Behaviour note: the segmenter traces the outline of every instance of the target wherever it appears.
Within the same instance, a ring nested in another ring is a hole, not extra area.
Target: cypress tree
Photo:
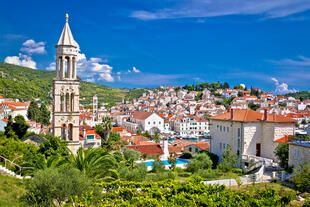
[[[28,119],[32,121],[36,121],[37,122],[39,115],[39,110],[38,103],[35,101],[31,101],[31,102],[28,108],[27,115]]]
[[[37,122],[38,122],[47,126],[48,125],[50,124],[50,113],[45,104],[41,104],[41,106],[39,110],[39,116]]]

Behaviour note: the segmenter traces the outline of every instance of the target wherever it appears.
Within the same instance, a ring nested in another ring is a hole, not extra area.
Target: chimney
[[[266,109],[264,109],[263,119],[265,122],[268,118],[268,110]]]
[[[163,146],[162,146],[164,154],[164,159],[168,159],[169,155],[168,143],[168,139],[166,138],[164,138],[163,141]]]
[[[83,129],[83,138],[86,138],[86,129]]]
[[[234,109],[230,109],[230,115],[231,115],[230,119],[233,120],[234,114]]]

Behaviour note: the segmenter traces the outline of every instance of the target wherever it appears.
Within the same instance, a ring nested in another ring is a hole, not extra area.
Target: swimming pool
[[[176,165],[181,164],[187,164],[189,161],[190,160],[182,159],[177,159]],[[144,162],[146,166],[152,166],[154,162],[155,161],[148,161]],[[162,160],[160,161],[164,163],[164,165],[170,165],[168,161],[169,160]]]

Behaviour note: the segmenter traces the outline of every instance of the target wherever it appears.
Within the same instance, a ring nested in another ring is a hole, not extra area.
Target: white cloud
[[[297,91],[294,89],[288,89],[288,84],[283,82],[284,83],[280,83],[276,78],[272,77],[271,79],[275,84],[276,90],[275,88],[275,93],[278,94],[293,93]]]
[[[162,9],[160,9],[153,11],[150,8],[150,11],[140,10],[132,12],[130,16],[138,19],[145,20],[163,19],[184,18],[195,18],[212,17],[230,15],[260,15],[260,17],[269,18],[276,18],[285,17],[294,14],[298,13],[303,12],[310,9],[310,0],[280,0],[237,0],[239,1],[225,0],[180,0],[170,6],[163,5]]]
[[[55,70],[56,66],[56,64],[57,63],[54,62],[50,63],[48,67],[47,66],[46,70],[51,70],[49,71],[54,70]]]
[[[132,71],[136,73],[140,73],[142,71],[139,70],[135,67],[134,66]]]
[[[299,56],[295,59],[287,58],[288,59],[276,60],[272,60],[268,61],[270,62],[277,65],[286,66],[296,66],[305,67],[310,66],[310,58],[303,56]]]
[[[89,82],[96,82],[97,80],[101,80],[109,82],[114,82],[114,78],[112,74],[113,67],[104,63],[108,61],[107,60],[102,58],[92,57],[88,59],[84,53],[78,53],[77,58],[77,72],[78,76],[85,80]],[[50,63],[48,67],[45,69],[50,70],[55,70],[56,65],[54,60],[54,62]]]
[[[4,61],[4,62],[17,65],[25,67],[27,67],[31,68],[36,69],[36,62],[32,60],[32,57],[27,55],[24,55],[20,53],[19,56],[7,56]]]
[[[23,43],[23,47],[19,50],[26,53],[27,53],[31,55],[32,54],[42,54],[46,53],[45,46],[45,42],[36,42],[32,39],[30,39],[28,40]]]

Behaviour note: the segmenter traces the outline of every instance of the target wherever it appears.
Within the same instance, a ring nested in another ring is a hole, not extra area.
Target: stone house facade
[[[264,114],[248,109],[242,110],[231,110],[223,114],[215,116],[210,118],[211,151],[219,156],[223,155],[223,151],[231,147],[232,153],[240,156],[243,155],[247,155],[266,158],[274,160],[276,159],[274,152],[277,145],[276,140],[286,135],[294,135],[295,127],[295,120],[287,117],[267,113],[267,110]]]

